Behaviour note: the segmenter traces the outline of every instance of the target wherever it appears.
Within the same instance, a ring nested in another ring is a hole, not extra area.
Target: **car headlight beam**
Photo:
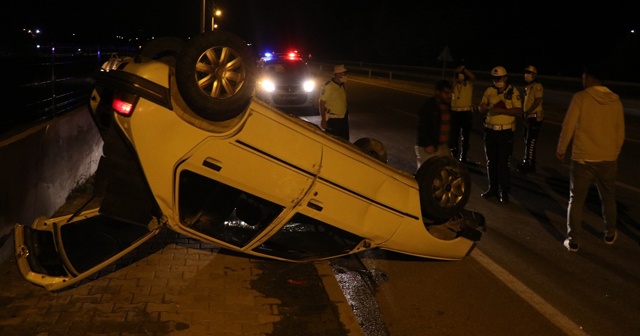
[[[303,88],[305,92],[312,92],[315,88],[315,82],[312,80],[306,80],[303,84]]]
[[[272,92],[275,91],[275,83],[271,80],[263,80],[261,83],[262,88],[266,91],[268,92]]]

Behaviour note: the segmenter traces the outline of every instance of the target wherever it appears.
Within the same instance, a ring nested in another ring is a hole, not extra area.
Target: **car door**
[[[121,258],[157,234],[161,227],[154,219],[147,225],[142,225],[99,214],[99,209],[95,208],[76,214],[72,214],[48,219],[39,217],[31,226],[17,224],[14,229],[15,249],[16,260],[21,273],[26,280],[46,288],[51,291],[58,290],[76,284],[92,275]]]
[[[210,243],[249,253],[252,243],[272,233],[290,214],[311,189],[321,166],[322,144],[309,135],[315,132],[313,127],[298,119],[286,115],[255,102],[239,132],[226,138],[211,137],[192,150],[178,166],[175,173],[177,211],[168,223],[173,230]]]
[[[322,166],[315,181],[310,190],[292,212],[274,232],[253,247],[253,252],[287,260],[301,261],[328,258],[357,252],[380,245],[392,237],[402,223],[407,221],[416,222],[418,217],[418,195],[414,180],[409,175],[393,169],[363,153],[354,145],[333,137],[324,137],[318,140],[322,142]]]

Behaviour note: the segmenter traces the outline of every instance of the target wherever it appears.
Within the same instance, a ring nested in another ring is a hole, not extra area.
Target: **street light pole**
[[[200,32],[203,33],[204,33],[205,29],[205,16],[206,0],[202,0],[201,3],[201,17]]]

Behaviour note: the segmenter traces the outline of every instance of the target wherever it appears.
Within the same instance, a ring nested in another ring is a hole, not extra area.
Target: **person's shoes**
[[[563,244],[565,248],[567,248],[568,251],[573,252],[577,252],[579,248],[579,245],[571,240],[572,239],[568,238],[564,240]]]
[[[614,231],[613,235],[609,236],[604,235],[604,242],[609,245],[613,245],[617,239],[618,233],[617,229],[616,231]]]
[[[492,189],[488,189],[488,190],[481,194],[481,197],[487,199],[494,197],[498,197],[498,193],[496,190]]]
[[[504,204],[510,203],[509,202],[509,197],[508,193],[504,192],[500,192],[499,199],[500,202]]]

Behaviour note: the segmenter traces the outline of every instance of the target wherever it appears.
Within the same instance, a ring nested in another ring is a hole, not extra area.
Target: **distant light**
[[[631,32],[633,34],[635,34],[635,29],[631,29],[630,33]]]

